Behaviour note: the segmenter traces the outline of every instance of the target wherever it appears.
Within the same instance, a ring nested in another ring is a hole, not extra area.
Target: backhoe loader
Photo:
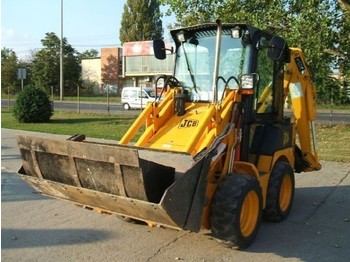
[[[162,40],[153,40],[155,58],[165,59],[169,52],[175,52],[174,70],[172,76],[159,76],[154,86],[161,80],[163,84],[161,92],[148,104],[119,142],[102,143],[90,141],[83,135],[77,135],[64,140],[59,140],[30,136],[17,136],[23,164],[18,172],[23,179],[44,195],[71,201],[88,208],[145,222],[152,227],[156,225],[197,232],[201,229],[210,229],[213,236],[226,246],[242,249],[247,248],[256,236],[262,219],[275,222],[283,221],[291,211],[295,188],[294,172],[312,171],[321,169],[317,154],[315,121],[315,85],[301,49],[289,48],[285,39],[245,24],[235,23],[222,23],[216,22],[172,30],[171,34],[176,48],[167,48]],[[287,99],[293,107],[292,115],[284,114],[284,105]]]

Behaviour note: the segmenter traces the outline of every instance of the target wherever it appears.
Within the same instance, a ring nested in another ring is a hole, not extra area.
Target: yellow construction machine
[[[277,222],[284,220],[291,210],[295,188],[294,172],[320,170],[317,153],[314,122],[315,118],[315,89],[310,71],[301,50],[288,47],[285,39],[245,24],[235,23],[224,24],[217,22],[171,30],[175,48],[167,48],[162,40],[154,40],[154,55],[159,59],[164,59],[172,51],[175,56],[173,76],[160,76],[155,84],[163,83],[163,87],[153,102],[149,103],[119,142],[104,143],[89,141],[82,135],[59,140],[28,136],[18,136],[17,140],[24,164],[19,171],[21,177],[42,194],[70,201],[92,209],[146,222],[150,225],[158,225],[197,232],[202,228],[211,230],[213,236],[227,246],[243,249],[250,245],[258,232],[261,219]],[[283,113],[286,102],[292,104],[292,113]]]

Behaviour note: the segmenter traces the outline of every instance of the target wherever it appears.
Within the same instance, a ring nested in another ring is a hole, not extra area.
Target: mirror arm
[[[174,47],[173,46],[170,48],[164,48],[165,51],[170,51],[172,55],[173,53],[174,55]]]

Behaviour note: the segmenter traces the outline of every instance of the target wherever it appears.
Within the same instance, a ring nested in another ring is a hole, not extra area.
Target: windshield
[[[181,82],[185,89],[189,91],[193,100],[211,101],[213,98],[213,75],[215,62],[216,36],[216,30],[199,31],[180,45],[177,51],[177,55],[175,71],[175,77]],[[232,39],[230,30],[222,30],[222,37],[218,75],[227,80],[232,76],[237,78],[244,73],[248,73],[248,66],[250,50],[250,46],[243,45],[241,39]],[[220,98],[225,87],[224,81],[218,80],[218,93]],[[237,84],[233,79],[229,83],[229,89],[237,88]]]

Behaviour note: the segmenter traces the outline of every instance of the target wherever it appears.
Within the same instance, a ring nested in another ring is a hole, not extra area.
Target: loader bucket
[[[206,178],[209,168],[211,158],[208,153],[195,162],[190,155],[179,153],[107,143],[100,143],[88,141],[60,140],[18,135],[17,140],[22,158],[23,165],[18,172],[25,181],[38,191],[45,195],[71,201],[80,205],[141,220],[166,226],[199,232],[203,207],[205,202]]]

